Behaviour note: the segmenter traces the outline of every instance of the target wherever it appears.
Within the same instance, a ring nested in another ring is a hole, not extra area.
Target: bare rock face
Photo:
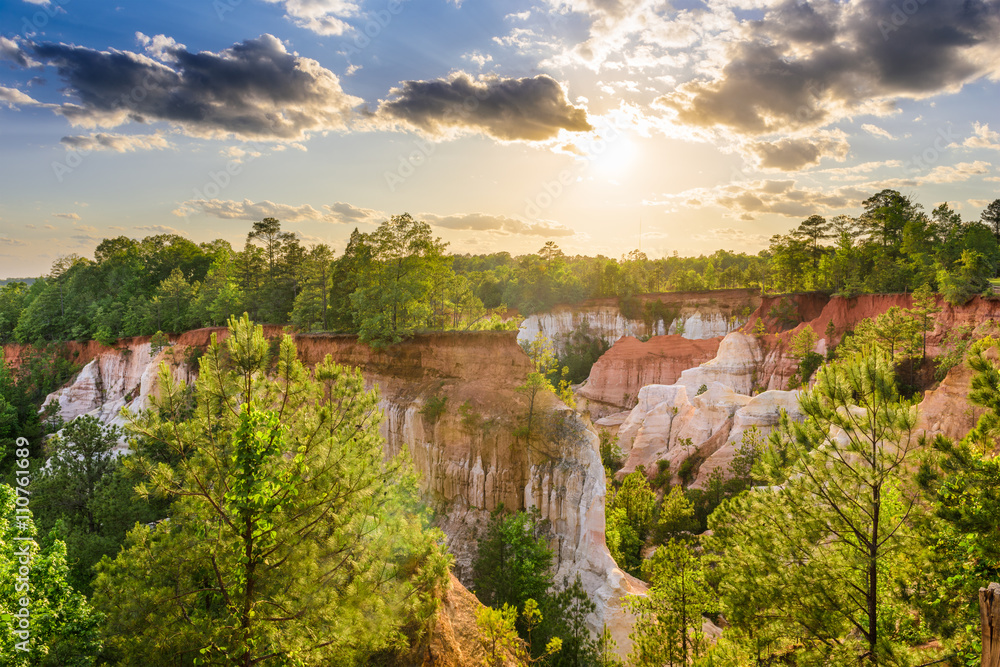
[[[694,395],[702,386],[714,382],[722,384],[741,394],[750,394],[762,363],[762,353],[758,341],[751,335],[741,332],[734,332],[727,335],[720,343],[717,354],[713,359],[696,367],[684,371],[676,382],[688,388],[690,394]]]
[[[629,336],[618,339],[610,349],[595,363],[587,380],[576,392],[577,397],[593,417],[599,417],[636,406],[640,389],[648,385],[667,385],[676,383],[682,372],[712,359],[716,356],[721,339],[693,340],[674,335],[654,337],[645,342]]]
[[[592,334],[611,342],[626,336],[641,337],[680,335],[687,339],[700,340],[720,337],[743,326],[750,314],[761,301],[755,290],[735,289],[700,292],[675,292],[646,294],[635,297],[633,305],[634,313],[623,314],[619,299],[592,299],[575,306],[558,306],[548,311],[528,316],[522,323],[517,339],[522,342],[532,340],[541,332],[561,351],[567,335],[585,323]],[[644,311],[667,313],[669,322],[665,325],[664,319],[645,319]]]
[[[644,585],[617,568],[605,545],[605,481],[596,434],[574,413],[549,394],[539,401],[534,437],[530,447],[512,434],[527,412],[526,398],[516,390],[533,368],[510,332],[427,334],[383,350],[373,350],[352,336],[296,335],[300,359],[309,366],[329,354],[336,362],[360,368],[368,386],[378,386],[383,419],[380,426],[387,455],[407,449],[421,478],[421,492],[436,512],[456,561],[455,574],[469,584],[478,530],[484,529],[490,512],[502,504],[512,510],[535,506],[551,525],[558,580],[579,576],[598,608],[587,622],[595,633],[609,626],[623,654],[629,650],[628,634],[634,619],[621,608],[622,596],[645,591]],[[89,413],[108,423],[122,424],[121,407],[142,410],[154,390],[159,363],[165,361],[178,379],[193,382],[188,352],[204,348],[213,333],[223,340],[229,333],[223,329],[196,330],[174,338],[174,345],[153,357],[148,340],[121,341],[118,348],[99,348],[73,382],[48,397],[66,420]],[[432,401],[443,410],[427,410]],[[267,328],[265,335],[277,335],[279,331]]]

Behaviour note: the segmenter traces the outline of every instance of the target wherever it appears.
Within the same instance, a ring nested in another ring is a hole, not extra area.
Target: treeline
[[[987,289],[1000,264],[1000,199],[993,201],[980,215],[980,221],[966,221],[947,203],[940,204],[928,215],[920,205],[896,191],[886,189],[863,201],[864,212],[858,217],[838,216],[828,221],[820,216],[811,216],[788,234],[772,236],[770,247],[761,253],[768,261],[768,290],[778,292],[821,290],[851,296],[861,293],[884,293],[912,291],[925,284],[944,295],[950,303],[962,303]]]
[[[906,196],[889,189],[865,199],[863,212],[858,218],[811,216],[786,235],[774,235],[768,248],[755,255],[720,250],[708,256],[651,259],[637,250],[616,258],[566,255],[550,240],[537,253],[515,257],[506,252],[483,255],[447,255],[446,244],[432,235],[430,226],[405,214],[392,217],[371,233],[354,232],[340,257],[324,244],[306,247],[273,217],[254,223],[241,251],[222,240],[199,244],[175,235],[106,239],[96,248],[93,260],[75,256],[59,258],[48,275],[33,282],[14,281],[0,287],[0,342],[36,342],[95,339],[108,343],[122,337],[224,325],[230,316],[247,312],[258,321],[293,325],[301,330],[358,333],[373,344],[392,343],[416,331],[502,327],[500,315],[513,308],[524,315],[591,298],[627,298],[641,293],[752,287],[766,292],[823,291],[850,296],[864,292],[905,292],[927,285],[956,304],[986,290],[1000,263],[1000,198],[988,206],[977,221],[966,221],[945,203],[927,214]]]

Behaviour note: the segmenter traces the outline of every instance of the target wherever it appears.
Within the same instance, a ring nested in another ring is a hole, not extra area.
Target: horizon
[[[995,110],[1000,76],[1000,4],[987,1],[964,13],[960,2],[927,3],[905,12],[887,0],[812,3],[727,1],[663,3],[650,0],[493,3],[453,0],[431,2],[234,0],[108,6],[95,0],[19,0],[0,8],[0,119],[5,160],[0,168],[0,253],[3,278],[45,275],[57,256],[90,255],[101,238],[175,233],[197,243],[223,238],[239,249],[251,222],[273,216],[306,244],[327,243],[340,253],[352,229],[370,232],[383,220],[404,210],[429,223],[454,254],[531,253],[551,239],[569,255],[618,257],[638,247],[650,257],[708,255],[718,249],[754,254],[809,215],[858,215],[862,200],[885,188],[897,189],[929,209],[946,200],[968,221],[1000,194],[995,158],[1000,142]]]

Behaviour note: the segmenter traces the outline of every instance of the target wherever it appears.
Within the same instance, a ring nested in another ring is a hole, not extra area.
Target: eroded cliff
[[[448,539],[448,544],[456,559],[455,574],[468,586],[478,530],[483,530],[490,511],[502,504],[513,510],[536,506],[551,526],[558,579],[579,575],[599,610],[587,620],[594,632],[608,626],[622,650],[627,650],[631,619],[621,608],[621,596],[644,591],[644,586],[618,569],[605,546],[605,481],[596,434],[574,413],[548,394],[542,401],[536,428],[540,436],[529,445],[513,435],[527,411],[526,398],[516,390],[533,368],[511,332],[428,333],[382,350],[374,350],[350,335],[295,335],[301,360],[312,365],[329,354],[336,362],[360,368],[368,386],[378,385],[384,418],[381,424],[387,454],[408,448],[421,479],[422,489]],[[66,420],[89,413],[108,423],[121,423],[120,408],[143,409],[154,387],[159,362],[166,362],[177,378],[193,382],[197,358],[214,333],[222,341],[229,333],[223,329],[201,329],[171,339],[172,344],[154,354],[148,339],[123,340],[114,348],[92,344],[65,352],[86,365],[71,383],[48,397]],[[281,330],[271,326],[264,333],[275,337]],[[13,358],[23,351],[11,350]]]
[[[540,333],[551,341],[557,350],[562,350],[567,335],[586,324],[590,334],[612,343],[624,336],[647,338],[652,336],[681,335],[686,339],[699,340],[720,337],[742,326],[753,311],[759,306],[760,300],[756,290],[735,289],[698,292],[671,292],[639,295],[626,300],[612,299],[593,299],[570,306],[558,306],[546,312],[530,315],[522,322],[518,337],[519,341],[531,341]]]

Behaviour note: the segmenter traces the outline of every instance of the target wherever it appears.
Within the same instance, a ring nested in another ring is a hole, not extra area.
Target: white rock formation
[[[761,350],[757,341],[753,336],[735,331],[726,335],[720,344],[716,358],[695,368],[684,371],[677,383],[687,387],[690,395],[694,395],[702,385],[707,385],[713,382],[720,383],[741,394],[748,394],[752,391],[755,372],[761,373]]]
[[[534,340],[539,331],[552,342],[557,351],[561,350],[565,336],[578,328],[583,322],[587,323],[592,334],[601,337],[611,343],[624,336],[657,336],[677,333],[678,325],[683,322],[683,337],[690,339],[707,339],[725,335],[743,325],[745,320],[726,316],[720,311],[703,312],[692,308],[681,309],[679,315],[671,324],[668,331],[664,330],[662,321],[657,321],[651,329],[641,320],[627,320],[616,306],[593,306],[577,308],[558,307],[550,311],[529,316],[522,322],[518,337],[519,343]]]

